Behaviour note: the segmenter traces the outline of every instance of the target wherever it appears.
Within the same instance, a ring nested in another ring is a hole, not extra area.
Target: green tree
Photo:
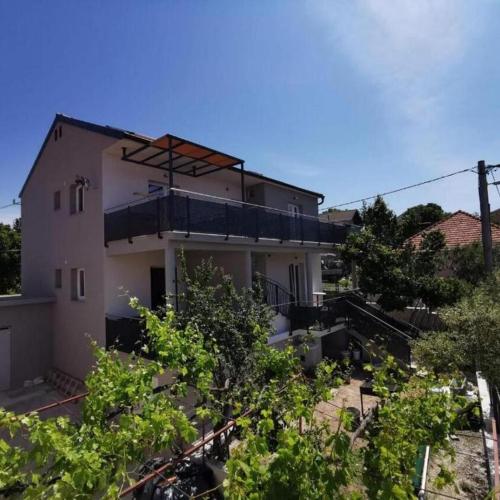
[[[204,261],[189,275],[183,263],[183,278],[186,289],[183,299],[183,307],[177,318],[179,328],[194,328],[201,333],[206,350],[211,353],[213,359],[212,418],[216,430],[224,425],[233,412],[235,405],[244,405],[251,401],[255,387],[263,387],[274,372],[269,366],[264,367],[265,360],[274,353],[266,343],[271,330],[271,311],[261,298],[259,291],[244,288],[240,291],[236,290],[231,277],[215,266],[211,259]],[[225,453],[217,439],[215,448],[220,454],[220,459],[225,459]]]
[[[397,246],[400,242],[398,231],[398,221],[395,214],[387,205],[381,196],[377,196],[373,204],[368,205],[364,202],[361,212],[364,226],[370,230],[371,232],[379,242],[389,246]]]
[[[365,206],[363,210],[365,226],[362,232],[350,234],[341,250],[342,259],[346,262],[354,262],[358,268],[359,278],[359,287],[363,293],[377,297],[378,304],[386,311],[402,309],[420,298],[431,309],[455,302],[465,292],[461,282],[454,278],[443,278],[436,275],[442,264],[442,254],[445,244],[443,235],[438,231],[431,231],[424,235],[421,245],[417,250],[409,245],[402,246],[399,234],[398,222],[394,214],[387,206],[381,197],[377,197],[372,206]]]
[[[187,395],[187,384],[193,385],[201,396],[207,395],[211,382],[212,358],[203,346],[203,338],[196,329],[176,329],[171,311],[162,319],[141,306],[133,299],[130,304],[136,307],[144,319],[155,361],[147,361],[133,355],[123,360],[116,351],[107,351],[94,345],[97,364],[86,379],[88,395],[85,399],[80,422],[72,422],[69,417],[41,419],[38,414],[15,415],[0,408],[0,425],[9,431],[11,438],[16,437],[28,444],[24,447],[12,444],[0,438],[0,496],[20,492],[26,499],[57,498],[117,498],[121,488],[133,480],[129,472],[133,464],[141,463],[153,453],[167,453],[180,440],[191,442],[197,435],[196,426],[184,412],[177,398]],[[155,380],[167,371],[172,375],[172,382],[161,391],[154,390]]]
[[[449,373],[459,370],[466,372],[471,370],[480,369],[488,380],[495,385],[500,386],[500,337],[498,333],[500,329],[500,272],[496,274],[466,295],[454,305],[440,310],[440,317],[445,323],[446,328],[443,332],[429,333],[415,342],[412,350],[415,360],[422,366],[426,367],[436,373]]]
[[[398,218],[398,224],[399,236],[402,241],[404,241],[415,234],[427,228],[433,224],[441,220],[448,215],[442,208],[440,205],[433,203],[428,203],[426,204],[420,204],[409,208],[402,213]]]
[[[8,294],[19,293],[20,289],[20,274],[21,228],[20,219],[16,219],[12,226],[0,223],[0,294]]]
[[[255,419],[240,419],[239,422],[243,429],[242,442],[232,453],[227,463],[228,476],[224,484],[224,496],[236,500],[248,498],[258,500],[285,498],[293,499],[328,498],[336,499],[355,498],[345,489],[354,479],[356,458],[351,449],[349,436],[345,429],[349,427],[349,418],[345,409],[341,409],[338,427],[332,430],[327,423],[319,423],[314,413],[316,403],[331,398],[331,388],[341,382],[334,378],[335,364],[324,362],[317,367],[315,383],[309,382],[297,373],[285,385],[272,383],[263,393],[260,402],[255,408],[257,414]],[[282,357],[293,356],[292,351],[278,354]]]
[[[451,270],[454,276],[475,286],[486,278],[486,274],[484,264],[484,256],[481,242],[475,242],[469,245],[453,247],[445,250],[443,257],[444,268]],[[497,268],[500,266],[500,245],[493,246],[493,253],[494,267]]]

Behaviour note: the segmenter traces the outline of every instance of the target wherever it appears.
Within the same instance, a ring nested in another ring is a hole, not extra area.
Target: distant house
[[[481,218],[461,210],[460,210],[437,222],[407,239],[405,243],[411,243],[417,248],[419,247],[425,234],[437,230],[441,231],[444,235],[446,247],[450,248],[458,246],[463,246],[471,244],[475,242],[481,242]],[[492,236],[493,244],[500,244],[500,227],[496,224],[492,224]]]
[[[491,212],[490,217],[491,222],[495,224],[500,225],[500,208]]]
[[[360,214],[357,209],[349,210],[345,210],[331,209],[320,214],[320,219],[325,220],[323,221],[343,224],[358,225],[362,225],[362,219]]]

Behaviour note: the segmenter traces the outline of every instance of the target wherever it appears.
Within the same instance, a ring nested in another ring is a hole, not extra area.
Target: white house
[[[93,124],[57,114],[21,192],[22,206],[22,298],[53,297],[50,316],[52,336],[49,365],[83,379],[93,360],[86,334],[104,346],[113,341],[116,322],[133,315],[123,290],[138,297],[143,304],[154,308],[168,299],[175,306],[179,291],[178,262],[180,251],[185,253],[188,270],[209,256],[231,276],[237,286],[250,287],[256,272],[263,276],[267,300],[276,310],[275,327],[278,334],[290,329],[286,306],[289,302],[320,305],[322,288],[320,255],[345,239],[348,227],[323,221],[318,218],[318,206],[323,200],[323,195],[244,169],[244,160],[169,134],[156,139],[111,127]]]

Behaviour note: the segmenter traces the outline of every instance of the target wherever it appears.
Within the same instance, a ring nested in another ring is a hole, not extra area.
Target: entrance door
[[[165,298],[166,291],[165,286],[165,268],[151,267],[151,307],[153,311],[160,307],[165,307],[166,303]]]
[[[0,328],[0,390],[6,390],[10,389],[11,357],[11,333],[9,328]]]

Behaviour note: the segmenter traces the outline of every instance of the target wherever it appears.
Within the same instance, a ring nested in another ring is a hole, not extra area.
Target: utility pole
[[[478,161],[478,182],[480,206],[480,210],[482,231],[482,241],[485,267],[486,273],[491,275],[493,268],[492,239],[490,217],[490,208],[488,196],[488,192],[487,173],[488,167],[486,166],[484,161]]]

